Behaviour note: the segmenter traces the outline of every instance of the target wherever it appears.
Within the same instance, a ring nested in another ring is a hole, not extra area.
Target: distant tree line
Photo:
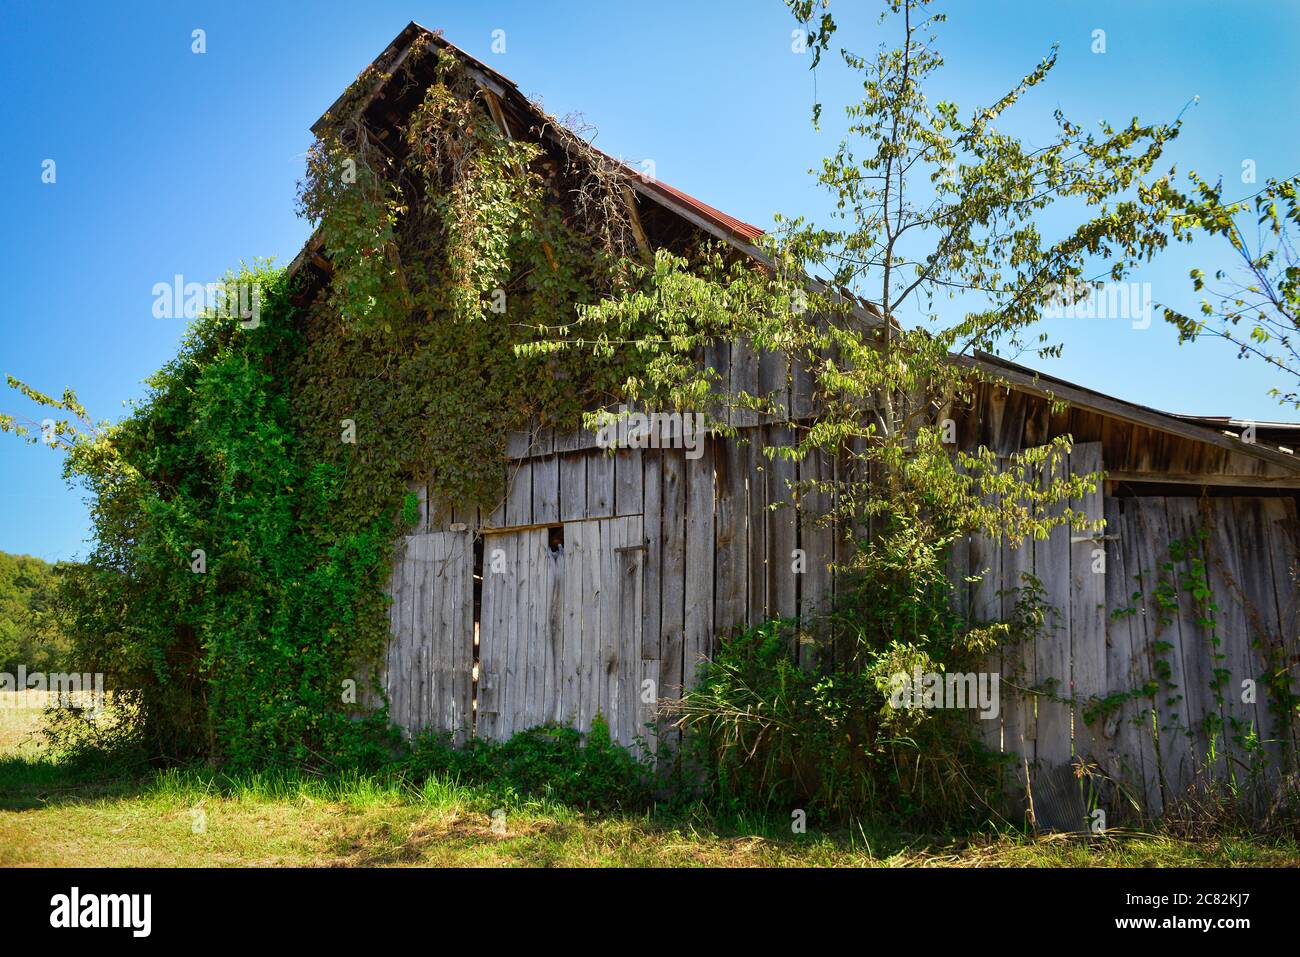
[[[59,626],[55,596],[58,568],[36,557],[24,555],[15,555],[0,551],[0,672],[16,674],[19,665],[25,666],[28,673],[68,670],[69,643]]]

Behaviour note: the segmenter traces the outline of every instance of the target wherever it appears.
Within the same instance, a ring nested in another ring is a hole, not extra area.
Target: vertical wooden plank
[[[613,673],[615,681],[611,690],[611,730],[616,730],[618,742],[629,747],[641,730],[638,726],[641,635],[644,619],[642,607],[642,586],[645,554],[641,516],[628,516],[614,519],[615,565],[619,581],[618,585],[616,627],[613,637],[618,657]]]
[[[426,709],[424,727],[429,730],[442,731],[447,729],[449,718],[444,709],[451,695],[449,684],[451,677],[447,664],[451,632],[448,578],[449,573],[447,543],[445,533],[432,533],[424,536],[428,541],[427,554],[428,560],[426,610],[428,617],[428,626],[421,650],[425,660],[421,666],[428,683],[425,696]]]
[[[614,507],[614,456],[603,450],[595,450],[587,454],[587,517],[591,518],[612,516]]]
[[[531,454],[535,457],[542,457],[549,456],[555,453],[556,432],[553,427],[542,427],[538,426],[533,433]]]
[[[459,567],[456,549],[458,536],[451,533],[431,533],[433,566],[432,633],[428,642],[433,690],[429,720],[430,729],[439,732],[454,731],[453,711],[456,677],[454,666],[454,646],[459,637],[456,631],[456,601],[458,594],[455,582]]]
[[[643,481],[642,450],[638,448],[619,449],[614,458],[614,505],[613,514],[620,516],[641,514],[643,509]]]
[[[448,531],[454,520],[454,507],[449,503],[439,501],[436,497],[430,496],[426,500],[426,516],[427,530],[431,532],[439,532]]]
[[[463,525],[466,529],[475,530],[483,524],[478,507],[474,505],[458,505],[451,509],[450,521],[445,530],[450,530],[451,525]]]
[[[419,730],[439,727],[440,716],[438,710],[441,701],[440,644],[445,633],[441,619],[442,609],[440,598],[442,589],[439,577],[441,570],[441,534],[422,534],[421,550],[420,589],[418,616],[423,616],[417,659],[421,680]]]
[[[505,526],[519,526],[532,524],[532,462],[528,460],[512,462],[509,469],[510,479],[506,497]]]
[[[497,739],[503,741],[510,737],[515,694],[514,656],[517,618],[516,606],[519,600],[516,582],[517,552],[519,548],[519,537],[508,534],[497,534],[486,541],[493,554],[493,584],[498,591],[495,606],[497,613],[489,639],[483,642],[478,654],[484,654],[484,646],[491,646],[497,679]]]
[[[762,417],[763,422],[776,422],[785,421],[789,414],[789,359],[783,352],[765,351],[759,357],[759,384],[760,392],[771,409],[770,413]]]
[[[699,458],[687,460],[685,613],[683,681],[686,687],[693,687],[701,660],[709,655],[714,615],[714,456],[716,443],[710,439],[705,440]]]
[[[747,609],[745,565],[748,557],[748,543],[745,537],[745,525],[748,507],[745,489],[747,458],[737,438],[726,438],[714,443],[716,483],[714,572],[716,586],[713,631],[715,635],[733,632],[744,625]]]
[[[391,718],[395,724],[402,725],[405,719],[406,690],[405,683],[406,678],[405,657],[411,629],[410,618],[410,603],[406,596],[410,575],[407,567],[409,547],[409,539],[402,539],[395,559],[392,590],[393,602],[391,609],[395,639],[391,644],[391,657],[388,670],[388,678],[385,689],[389,697]]]
[[[979,427],[978,444],[986,447],[1000,455],[1005,454],[1000,445],[1004,433],[1002,427],[1007,405],[1007,391],[1000,387],[990,384],[987,389],[978,423]]]
[[[998,593],[1002,588],[1003,574],[1002,563],[1003,551],[988,530],[982,530],[967,537],[968,572],[973,581],[969,582],[967,603],[972,621],[979,623],[993,622],[1002,618],[1001,598]],[[1011,682],[1017,678],[1023,656],[1022,648],[1003,647],[992,654],[983,666],[987,670],[996,670],[1000,677],[1000,707],[997,722],[991,719],[980,721],[981,736],[991,750],[1004,752],[1015,751],[1010,741],[1019,739],[1019,728],[1024,720],[1014,712],[1021,700]],[[1018,720],[1009,731],[1007,725]]]
[[[587,453],[579,452],[559,456],[560,508],[560,519],[565,522],[582,520],[587,517]]]
[[[642,701],[638,687],[638,732],[645,735],[648,755],[653,756],[658,752],[657,727],[658,699],[662,693],[660,664],[663,617],[662,579],[663,569],[663,452],[656,449],[643,452],[644,486],[644,514],[642,534],[646,547],[641,601],[643,610],[641,626],[641,680],[650,682],[651,693],[649,701]]]
[[[541,672],[537,683],[538,693],[536,722],[541,723],[558,721],[558,684],[560,663],[562,656],[563,624],[562,619],[563,571],[562,552],[558,546],[553,552],[550,546],[548,530],[535,530],[542,569],[543,584],[540,613],[542,618],[540,628],[544,641],[539,657]]]
[[[662,452],[658,450],[645,450],[642,457],[644,497],[643,537],[646,547],[644,570],[644,622],[642,630],[642,643],[639,655],[642,660],[659,660],[661,631],[660,577],[662,572],[662,544],[661,531],[662,503]]]
[[[480,655],[482,660],[485,645],[492,649],[491,663],[496,679],[498,705],[495,724],[497,740],[507,740],[514,731],[513,720],[519,695],[515,660],[518,647],[518,604],[519,583],[518,536],[514,534],[493,535],[488,544],[495,554],[491,582],[496,591],[495,612],[491,633],[481,644]]]
[[[819,618],[828,611],[831,586],[831,566],[834,555],[834,529],[829,523],[831,508],[831,494],[808,484],[800,489],[799,515],[800,529],[800,545],[806,556],[806,570],[802,578],[800,593],[800,616],[812,627],[819,629]],[[830,483],[832,479],[832,461],[830,456],[820,450],[813,450],[798,463],[800,482]]]
[[[612,739],[618,740],[620,732],[620,717],[617,706],[619,672],[621,667],[620,611],[623,534],[624,529],[620,521],[599,521],[601,540],[601,571],[603,586],[601,593],[601,624],[599,666],[597,689],[599,705],[598,709],[609,727]]]
[[[581,658],[580,729],[590,729],[592,718],[600,706],[598,684],[600,669],[603,606],[602,555],[601,527],[599,522],[587,521],[577,525],[583,537],[584,558],[583,577],[583,625]]]
[[[520,707],[520,715],[516,721],[516,730],[524,730],[541,722],[541,697],[544,684],[545,656],[549,640],[546,630],[549,619],[545,603],[548,580],[547,571],[548,559],[545,546],[545,533],[535,529],[521,533],[521,576],[523,583],[520,608],[523,645],[520,651],[521,669],[525,676],[525,691]]]
[[[403,625],[406,630],[402,645],[401,670],[399,677],[403,698],[401,723],[405,733],[409,734],[417,719],[419,708],[419,677],[416,659],[419,642],[420,619],[418,593],[421,568],[419,543],[414,535],[408,538],[405,566],[405,579],[403,593]]]
[[[1107,693],[1115,696],[1130,695],[1145,687],[1150,678],[1149,664],[1142,639],[1135,633],[1137,606],[1132,596],[1136,585],[1127,564],[1125,536],[1135,533],[1126,528],[1120,499],[1105,496],[1106,535],[1119,537],[1106,540],[1106,593]],[[1162,809],[1151,719],[1151,698],[1136,696],[1123,701],[1115,712],[1104,719],[1102,734],[1114,734],[1113,760],[1104,769],[1130,791],[1143,810],[1150,814],[1159,814]]]
[[[731,395],[736,396],[749,396],[751,401],[760,395],[760,364],[758,354],[750,340],[746,338],[733,342],[731,353]],[[748,407],[742,400],[732,411],[732,424],[738,428],[747,429],[758,424],[758,411]]]
[[[620,566],[623,528],[620,522],[603,521],[594,523],[599,526],[601,577],[600,605],[601,613],[600,646],[596,692],[600,712],[608,724],[612,736],[616,738],[619,732],[619,718],[616,703],[621,644],[619,637]]]
[[[496,546],[491,539],[485,539],[483,545],[483,561],[480,604],[479,650],[479,666],[475,726],[475,735],[488,740],[496,740],[497,719],[500,703],[500,692],[497,663],[495,659],[498,607],[500,588],[494,566],[494,551]]]
[[[1016,776],[1024,787],[1024,762],[1028,761],[1032,771],[1040,757],[1038,747],[1040,717],[1044,703],[1035,692],[1046,678],[1064,669],[1040,668],[1040,658],[1061,647],[1061,640],[1068,641],[1068,631],[1059,634],[1059,620],[1050,611],[1043,625],[1043,634],[1028,642],[1004,646],[1001,656],[1002,682],[1002,725],[1004,750],[1017,756],[1013,766]],[[1023,576],[1027,573],[1035,575],[1047,587],[1044,574],[1050,575],[1051,553],[1041,548],[1045,543],[1027,540],[1014,547],[1006,538],[988,545],[998,553],[995,591],[1000,591],[1002,596],[990,598],[997,610],[989,609],[995,619],[1011,620],[1026,583]],[[1065,754],[1068,758],[1068,710],[1065,710],[1066,746]],[[1054,607],[1050,593],[1043,598],[1049,606]],[[1067,585],[1058,584],[1058,590],[1063,590]]]
[[[1212,742],[1209,732],[1220,709],[1214,687],[1215,678],[1214,669],[1223,661],[1214,643],[1216,637],[1210,624],[1214,620],[1207,609],[1195,600],[1193,593],[1201,584],[1194,575],[1192,564],[1195,559],[1206,559],[1200,534],[1202,527],[1196,499],[1186,496],[1165,498],[1166,513],[1171,539],[1182,541],[1188,554],[1176,564],[1174,573],[1176,581],[1181,652],[1184,672],[1184,706],[1195,773],[1222,778],[1226,773],[1223,739],[1216,734]]]
[[[768,615],[768,549],[769,543],[767,497],[767,462],[763,454],[765,427],[759,426],[747,431],[748,441],[744,448],[744,458],[748,501],[746,534],[750,545],[746,569],[748,597],[748,621],[751,626],[759,625]]]
[[[712,341],[704,347],[702,361],[705,368],[713,370],[717,374],[718,380],[712,384],[704,411],[709,420],[730,424],[733,412],[733,405],[730,393],[730,367],[732,343],[723,341]]]
[[[497,595],[495,609],[496,615],[487,639],[481,639],[480,655],[483,656],[483,646],[490,645],[494,650],[493,659],[497,690],[496,735],[498,740],[508,739],[511,730],[510,717],[512,710],[512,661],[513,643],[510,639],[514,632],[516,595],[515,579],[517,538],[513,534],[493,535],[485,544],[494,553],[492,579]]]
[[[463,725],[462,695],[465,681],[462,666],[463,651],[467,643],[466,638],[464,600],[466,569],[464,544],[469,535],[462,533],[440,533],[442,561],[439,571],[437,601],[440,607],[439,617],[443,630],[433,645],[438,656],[435,667],[438,671],[443,697],[438,703],[437,728],[452,734],[454,741],[460,741]],[[472,642],[472,622],[468,641]],[[472,565],[468,570],[472,576]]]
[[[1141,497],[1134,499],[1137,533],[1134,537],[1136,548],[1136,567],[1140,569],[1143,600],[1142,623],[1148,652],[1159,687],[1156,697],[1156,729],[1163,802],[1166,807],[1184,790],[1194,771],[1187,730],[1181,648],[1177,617],[1165,615],[1155,600],[1160,579],[1166,578],[1170,539],[1163,497]]]
[[[492,507],[483,506],[480,515],[483,526],[497,528],[506,526],[506,502],[513,470],[504,464],[501,469],[502,481],[501,487],[502,491],[500,500]]]
[[[1036,640],[1033,659],[1034,684],[1048,693],[1037,698],[1033,714],[1036,758],[1045,772],[1069,763],[1073,752],[1071,705],[1052,698],[1070,699],[1074,693],[1071,560],[1072,556],[1071,528],[1061,525],[1052,530],[1046,540],[1034,541],[1034,573],[1043,584],[1045,601],[1051,610],[1042,635]],[[1044,484],[1064,479],[1070,467],[1069,460],[1056,462],[1044,477]]]
[[[659,755],[659,728],[657,700],[642,700],[638,688],[639,717],[638,722],[639,733],[645,741],[644,754],[651,759]],[[657,689],[660,684],[660,661],[643,659],[640,663],[642,671],[642,681],[649,682],[648,688]]]
[[[560,493],[559,458],[553,454],[540,458],[534,459],[532,463],[532,522],[536,524],[552,523],[560,521]]]
[[[516,692],[513,697],[511,718],[513,734],[525,730],[533,723],[532,716],[535,701],[536,655],[539,645],[539,569],[535,562],[535,532],[530,530],[517,533],[519,555],[517,570],[516,612],[512,630],[513,667],[512,674],[517,680]]]
[[[556,453],[569,453],[578,451],[580,447],[580,437],[581,427],[580,423],[572,428],[556,429],[553,433],[553,448]]]
[[[675,699],[680,697],[684,681],[685,578],[686,574],[686,520],[687,462],[682,451],[674,449],[662,451],[661,583],[660,660],[660,698]]]
[[[1107,568],[1102,540],[1091,537],[1097,533],[1075,528],[1070,530],[1070,613],[1073,695],[1077,703],[1073,715],[1076,754],[1104,761],[1107,753],[1107,741],[1101,721],[1088,726],[1083,715],[1089,700],[1105,698],[1107,691],[1106,665],[1107,661],[1105,617]],[[1076,476],[1099,472],[1103,466],[1100,442],[1075,444],[1070,455],[1070,469]],[[1099,482],[1096,491],[1070,501],[1071,510],[1092,521],[1104,519],[1103,484]]]
[[[522,430],[510,430],[507,435],[506,448],[506,456],[513,460],[524,459],[530,455],[530,450],[532,434],[531,425]]]
[[[581,719],[581,706],[583,635],[583,618],[587,600],[584,590],[584,572],[586,557],[586,544],[581,523],[572,523],[565,526],[563,589],[563,635],[559,719],[572,726],[579,726]]]
[[[970,589],[968,580],[971,576],[971,557],[970,536],[962,536],[954,541],[949,550],[947,566],[949,579],[954,583],[952,602],[953,611],[962,621],[969,622],[973,620],[970,598]],[[960,475],[966,470],[959,461],[954,461],[953,470]],[[856,539],[862,537],[861,533],[856,527],[851,536]]]
[[[1297,499],[1267,498],[1261,502],[1268,535],[1271,574],[1277,605],[1281,660],[1291,663],[1287,671],[1290,694],[1295,695],[1300,681],[1300,670],[1295,666],[1300,660],[1300,522],[1297,518]],[[1300,749],[1300,716],[1293,711],[1291,721],[1276,728],[1274,732],[1282,744],[1281,769],[1290,771],[1296,768]]]
[[[790,357],[790,372],[789,415],[792,420],[804,420],[814,413],[814,394],[816,387],[814,372],[815,365],[814,361],[805,350],[800,350]]]
[[[455,744],[464,746],[472,732],[473,720],[475,615],[474,608],[474,544],[471,532],[455,533],[458,572],[456,582],[456,605],[457,611],[455,639],[453,643],[453,665],[456,676],[456,695],[452,713]]]
[[[1233,514],[1232,499],[1215,497],[1203,500],[1200,511],[1210,536],[1207,545],[1207,573],[1213,600],[1217,607],[1219,653],[1224,656],[1218,667],[1223,669],[1214,676],[1221,685],[1217,698],[1221,698],[1220,717],[1224,730],[1224,740],[1227,762],[1224,769],[1230,777],[1240,780],[1251,760],[1243,747],[1252,730],[1263,737],[1256,701],[1242,701],[1243,680],[1255,680],[1258,688],[1258,673],[1250,644],[1250,625],[1240,583],[1243,579],[1240,544]]]
[[[1270,758],[1275,764],[1284,767],[1288,749],[1284,744],[1287,738],[1286,723],[1278,713],[1279,704],[1271,693],[1269,677],[1285,659],[1285,644],[1278,613],[1278,585],[1286,587],[1287,575],[1283,569],[1274,570],[1273,542],[1265,512],[1265,500],[1258,497],[1231,498],[1236,528],[1243,546],[1238,552],[1241,562],[1240,590],[1248,623],[1248,640],[1252,650],[1253,672],[1250,676],[1256,679],[1261,734]],[[1279,557],[1275,563],[1283,567],[1286,563]]]
[[[798,533],[798,513],[796,509],[792,484],[797,480],[797,468],[795,463],[776,454],[768,464],[766,485],[768,502],[768,527],[771,538],[768,569],[769,573],[768,588],[772,613],[780,618],[793,619],[798,616],[798,580],[794,570],[795,552],[799,546]],[[793,431],[787,426],[774,426],[769,430],[771,447],[779,448],[792,448],[795,441]]]

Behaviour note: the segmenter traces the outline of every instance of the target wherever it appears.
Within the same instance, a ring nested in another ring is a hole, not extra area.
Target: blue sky
[[[294,214],[294,196],[314,120],[409,20],[417,20],[496,68],[559,117],[578,110],[599,129],[598,146],[629,160],[653,159],[658,177],[758,226],[770,225],[773,212],[818,215],[826,204],[806,173],[836,143],[838,102],[855,91],[827,68],[817,78],[827,111],[820,135],[808,123],[814,85],[806,57],[791,53],[789,16],[780,0],[678,2],[270,3],[162,3],[80,4],[7,0],[0,12],[0,111],[0,239],[7,295],[0,325],[0,369],[53,393],[72,385],[96,418],[118,418],[125,401],[143,395],[142,380],[175,353],[183,322],[152,317],[152,286],[179,273],[191,281],[213,281],[243,257],[293,258],[310,231]],[[1030,140],[1047,137],[1056,105],[1078,121],[1171,120],[1195,94],[1201,96],[1168,160],[1237,183],[1244,159],[1254,159],[1260,179],[1300,173],[1300,2],[1014,2],[951,0],[939,44],[948,62],[934,93],[969,108],[991,101],[1059,42],[1062,54],[1052,78],[1019,107],[1014,129]],[[1052,327],[1066,343],[1065,357],[1041,368],[1085,385],[1170,411],[1275,419],[1287,417],[1264,393],[1274,381],[1218,343],[1180,349],[1167,327],[1076,321]],[[85,554],[88,522],[80,491],[64,486],[57,454],[0,436],[0,549],[58,560]],[[1218,246],[1191,253],[1182,249],[1133,278],[1151,283],[1157,299],[1189,306],[1188,266],[1226,263]],[[839,41],[865,51],[878,43],[875,2],[838,2]],[[0,410],[40,418],[29,404],[5,390]],[[192,30],[206,30],[207,53],[191,53]],[[57,161],[57,182],[40,182],[45,159]],[[1090,50],[1096,29],[1106,30],[1106,53]],[[496,29],[505,30],[506,52],[490,51]]]

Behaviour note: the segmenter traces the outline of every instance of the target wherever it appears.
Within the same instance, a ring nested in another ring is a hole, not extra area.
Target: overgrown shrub
[[[1010,624],[969,623],[952,611],[953,586],[946,574],[946,541],[920,534],[910,522],[896,520],[852,558],[832,617],[819,622],[772,621],[721,640],[716,656],[702,667],[699,682],[679,703],[681,722],[688,733],[687,758],[703,768],[702,786],[708,798],[733,807],[804,809],[839,820],[876,814],[904,823],[948,824],[987,817],[1001,805],[1000,759],[981,745],[972,713],[960,710],[898,708],[889,703],[893,676],[921,671],[973,671],[991,648],[1026,637]]]
[[[402,773],[408,777],[449,776],[464,784],[484,786],[505,796],[531,796],[548,798],[572,806],[604,810],[643,808],[653,797],[653,774],[650,762],[611,740],[606,722],[597,715],[587,736],[569,727],[545,725],[519,732],[504,743],[475,739],[466,748],[454,748],[445,735],[426,735],[415,741],[409,754],[398,764]]]

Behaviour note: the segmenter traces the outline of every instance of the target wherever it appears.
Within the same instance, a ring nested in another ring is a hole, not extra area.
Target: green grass
[[[958,839],[867,828],[791,835],[786,821],[759,817],[719,821],[700,808],[673,814],[609,815],[586,814],[552,802],[522,798],[507,800],[452,780],[433,778],[418,786],[385,776],[349,775],[325,778],[283,773],[230,777],[192,770],[122,776],[80,772],[52,760],[33,736],[40,713],[0,707],[0,865],[9,866],[824,866],[1174,866],[1295,865],[1300,859],[1295,843],[1231,837],[1185,841],[1162,835],[1112,833],[1103,840],[1061,835],[1034,838],[1011,832]]]

